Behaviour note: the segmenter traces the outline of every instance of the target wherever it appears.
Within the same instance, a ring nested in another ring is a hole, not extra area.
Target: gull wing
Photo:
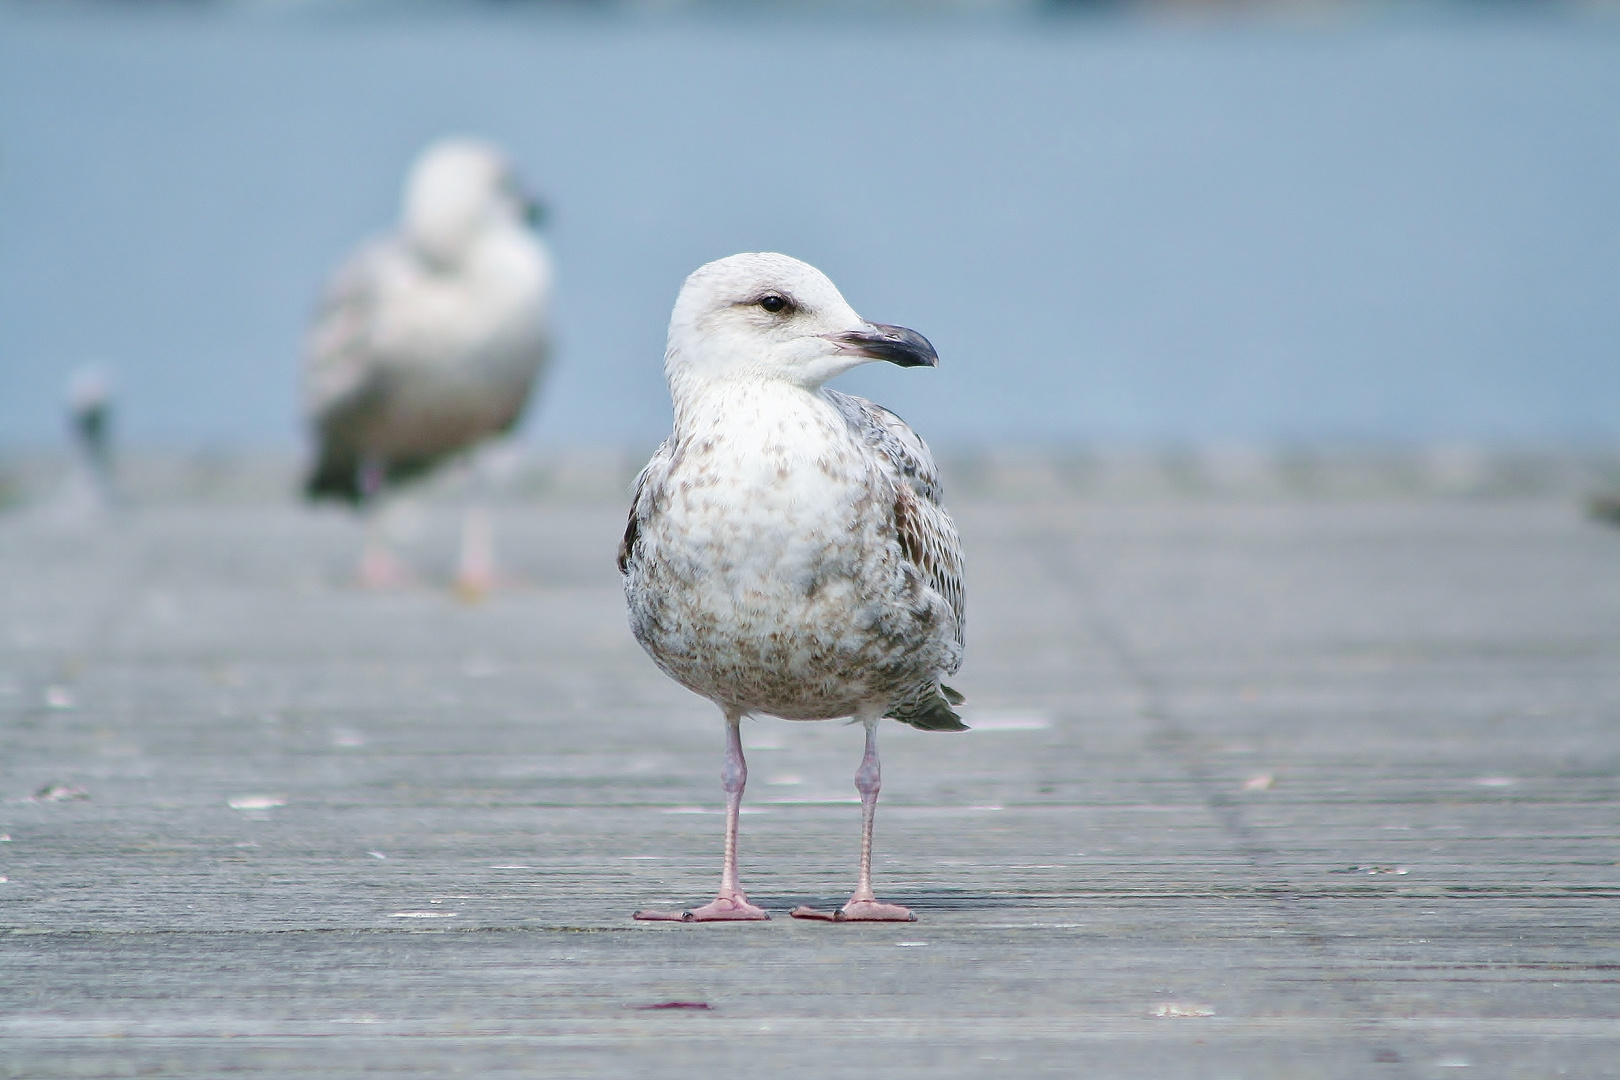
[[[621,574],[627,574],[638,556],[638,543],[640,535],[640,524],[651,516],[660,497],[663,484],[674,458],[673,435],[661,444],[636,479],[626,528],[618,550],[616,564]]]
[[[935,590],[945,597],[955,616],[957,644],[965,646],[965,594],[963,584],[963,558],[957,529],[942,504],[943,492],[936,465],[925,442],[896,414],[865,399],[830,390],[822,392],[898,481],[893,521],[906,558]]]
[[[307,339],[302,375],[302,395],[305,414],[318,440],[318,459],[306,483],[307,493],[314,498],[326,496],[359,501],[357,430],[385,397],[385,367],[375,343],[375,330],[385,276],[402,255],[396,242],[384,240],[366,245],[335,273],[322,296]]]
[[[316,425],[323,424],[364,386],[380,366],[373,338],[386,274],[401,255],[395,242],[383,240],[366,245],[333,275],[322,295],[307,340],[303,369],[303,403],[307,418]]]

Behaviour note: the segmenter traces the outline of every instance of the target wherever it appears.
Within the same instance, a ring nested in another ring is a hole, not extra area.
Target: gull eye
[[[766,311],[772,313],[779,313],[791,306],[785,297],[772,293],[762,297],[756,302]]]

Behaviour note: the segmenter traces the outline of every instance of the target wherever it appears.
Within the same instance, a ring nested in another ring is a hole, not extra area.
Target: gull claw
[[[768,921],[770,917],[767,911],[748,902],[746,898],[739,895],[735,897],[722,896],[699,908],[682,911],[641,910],[633,913],[633,920],[642,921],[712,922],[721,921]]]
[[[802,905],[792,910],[789,915],[799,919],[836,922],[854,921],[893,922],[917,922],[916,915],[903,906],[867,900],[849,902],[842,908],[830,912]]]

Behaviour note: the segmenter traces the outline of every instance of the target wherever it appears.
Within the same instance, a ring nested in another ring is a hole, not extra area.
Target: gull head
[[[938,356],[929,341],[911,329],[863,320],[822,272],[806,263],[777,253],[744,253],[706,264],[688,276],[677,299],[669,329],[666,369],[673,389],[695,382],[735,378],[778,379],[811,389],[858,365],[881,359],[904,367],[937,366]]]
[[[420,154],[409,173],[404,194],[404,230],[412,245],[432,263],[449,266],[458,263],[482,236],[494,230],[523,228],[538,221],[539,205],[522,192],[511,166],[497,148],[475,139],[453,138],[433,143]]]

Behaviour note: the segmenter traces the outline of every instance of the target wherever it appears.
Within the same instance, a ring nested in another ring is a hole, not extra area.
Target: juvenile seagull
[[[858,886],[837,913],[796,908],[796,917],[838,920],[911,921],[909,909],[876,900],[870,881],[872,829],[881,776],[875,731],[885,715],[924,730],[966,730],[952,706],[963,699],[939,680],[959,669],[964,649],[962,559],[956,528],[940,503],[940,485],[928,447],[899,417],[866,400],[823,388],[832,377],[874,359],[909,367],[937,365],[935,349],[914,330],[863,321],[821,271],[781,254],[751,252],[708,263],[685,280],[670,321],[665,367],[674,405],[674,430],[640,475],[619,557],[634,635],[664,672],[721,707],[728,727],[723,781],[727,814],[722,880],[716,899],[688,912],[638,911],[636,919],[698,921],[767,919],[739,887],[737,864],[738,815],[747,773],[738,727],[743,716],[759,712],[797,721],[853,717],[866,727],[865,753],[854,779],[864,807]]]
[[[482,142],[455,138],[432,145],[418,158],[407,180],[400,232],[364,246],[333,278],[310,333],[303,375],[304,407],[318,444],[318,457],[305,483],[308,497],[347,500],[367,513],[367,541],[359,576],[366,585],[392,585],[404,576],[403,568],[383,546],[373,511],[384,488],[429,471],[441,461],[515,426],[547,358],[549,301],[553,272],[547,248],[531,231],[539,208],[520,191],[511,169],[498,151]],[[494,583],[493,551],[486,512],[476,504],[467,514],[457,588],[477,596]]]

